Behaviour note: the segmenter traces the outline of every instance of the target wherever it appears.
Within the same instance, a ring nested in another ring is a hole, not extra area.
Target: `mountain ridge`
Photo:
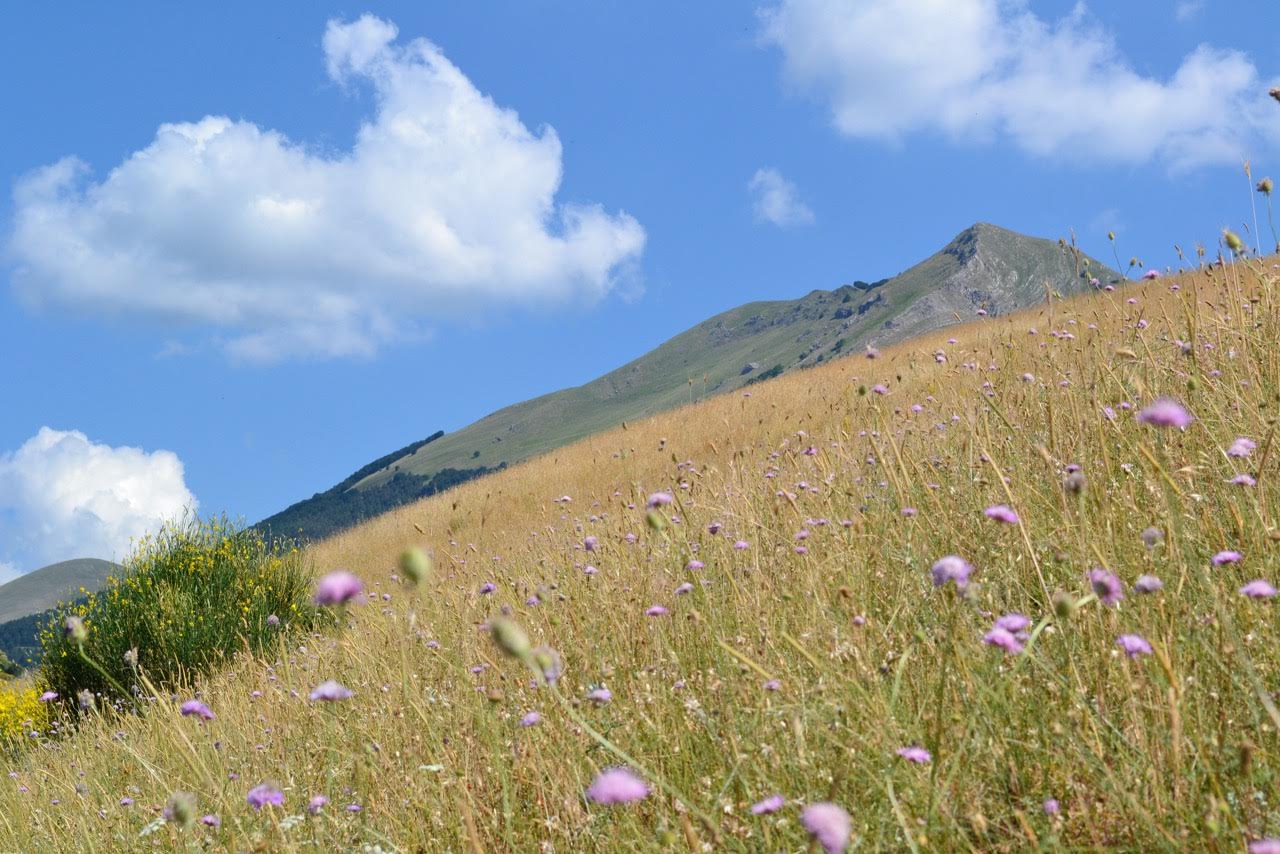
[[[358,505],[366,517],[468,479],[552,450],[627,420],[645,417],[711,395],[739,390],[766,375],[774,376],[872,347],[894,343],[983,313],[995,317],[1033,304],[1047,296],[1046,287],[1067,295],[1088,289],[1090,278],[1118,282],[1119,274],[1063,242],[1027,236],[981,221],[963,230],[939,251],[895,276],[873,282],[855,281],[829,290],[813,289],[798,299],[756,301],[733,307],[696,324],[627,363],[588,382],[506,406],[453,433],[438,435],[386,457],[383,467],[366,466],[339,485],[261,522],[277,533],[313,538],[333,533],[356,520],[347,510]],[[342,526],[316,525],[321,496]]]

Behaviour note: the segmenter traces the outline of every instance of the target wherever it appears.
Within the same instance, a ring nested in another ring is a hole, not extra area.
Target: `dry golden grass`
[[[39,742],[8,763],[17,777],[0,788],[0,850],[122,850],[211,846],[216,850],[805,850],[800,806],[829,799],[850,812],[855,843],[866,849],[1241,850],[1246,840],[1277,834],[1279,633],[1273,604],[1237,592],[1254,577],[1277,583],[1273,436],[1280,377],[1280,315],[1269,267],[1235,264],[947,329],[868,359],[852,357],[617,429],[393,513],[310,549],[317,569],[348,568],[368,581],[374,599],[346,613],[341,631],[292,640],[270,660],[245,660],[197,689],[218,717],[205,725],[181,717],[166,697],[140,715],[89,721],[75,737]],[[566,670],[555,688],[535,683],[522,663],[502,657],[485,626],[503,607],[534,639],[561,652]],[[582,797],[599,768],[632,763],[656,790],[635,805],[600,807]],[[173,790],[190,791],[221,828],[148,825]],[[1024,653],[1008,656],[982,641],[998,615],[1028,614],[1036,630]],[[1180,398],[1198,419],[1184,432],[1138,424],[1133,414],[1161,394]],[[399,551],[413,543],[433,553],[434,575],[417,591],[393,580]],[[965,593],[931,584],[930,564],[945,554],[960,554],[977,568]],[[1096,602],[1085,573],[1100,565],[1116,572],[1129,595],[1115,608]],[[244,795],[264,780],[280,784],[285,808],[251,810]],[[330,677],[356,692],[340,703],[308,703],[307,692]],[[1116,645],[1121,633],[1145,637],[1155,654],[1128,659]],[[778,814],[752,816],[751,804],[777,791],[788,803]],[[1163,592],[1140,597],[1130,587],[1141,573],[1162,578]],[[982,515],[995,503],[1013,506],[1021,521],[1007,526]],[[645,498],[662,490],[676,499],[647,524]],[[1079,464],[1088,485],[1077,494],[1062,487],[1068,464]],[[1258,448],[1241,460],[1224,452],[1237,436],[1252,437]],[[911,765],[896,750],[923,744],[933,761]],[[1210,557],[1229,548],[1243,561],[1213,567]],[[613,692],[607,706],[584,699],[599,685]],[[317,793],[332,799],[317,816],[304,810]],[[1139,534],[1155,525],[1163,542],[1148,549]],[[1227,482],[1242,471],[1258,479],[1256,488]],[[536,708],[542,724],[520,728],[520,717]]]

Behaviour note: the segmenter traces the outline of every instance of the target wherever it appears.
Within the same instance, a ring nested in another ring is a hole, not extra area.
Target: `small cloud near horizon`
[[[748,189],[753,198],[753,212],[757,221],[770,223],[783,228],[814,223],[815,219],[812,210],[799,199],[796,186],[773,168],[762,168],[757,170],[748,183]]]

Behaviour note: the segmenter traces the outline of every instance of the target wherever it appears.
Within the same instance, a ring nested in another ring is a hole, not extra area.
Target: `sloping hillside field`
[[[1273,586],[1279,584],[1275,423],[1280,377],[1280,313],[1271,266],[1234,263],[974,322],[760,384],[587,439],[373,520],[308,552],[318,574],[346,568],[364,582],[368,601],[339,607],[336,629],[282,636],[276,650],[130,713],[92,712],[70,737],[41,732],[5,754],[0,789],[0,850],[558,851],[1125,850],[1243,851],[1249,842],[1279,835],[1280,632]],[[397,556],[410,544],[428,551],[435,562],[417,587],[404,583]],[[181,714],[179,703],[198,696],[210,714]]]

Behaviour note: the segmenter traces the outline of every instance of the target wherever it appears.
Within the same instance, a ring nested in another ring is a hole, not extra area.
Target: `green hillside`
[[[895,277],[871,283],[857,282],[828,291],[816,289],[800,299],[750,303],[710,318],[637,359],[589,383],[510,406],[397,459],[356,483],[356,490],[375,488],[400,473],[429,476],[446,468],[508,464],[557,448],[626,420],[648,416],[695,399],[742,388],[763,372],[782,373],[897,341],[973,317],[980,309],[995,317],[1044,300],[1047,285],[1063,295],[1087,290],[1091,274],[1106,282],[1119,275],[1087,256],[1077,256],[1058,242],[1028,237],[988,224],[977,224],[961,233],[941,251]]]
[[[81,588],[88,592],[95,592],[103,586],[108,576],[120,569],[118,565],[105,560],[85,558],[60,562],[26,574],[0,586],[0,623],[6,622],[46,611],[60,602],[77,598],[82,595]]]
[[[1088,290],[1091,276],[1107,282],[1120,278],[1114,271],[1058,242],[1025,236],[981,222],[964,231],[939,252],[895,277],[874,282],[855,281],[832,290],[815,290],[798,299],[748,303],[712,317],[631,362],[587,384],[506,407],[452,434],[436,434],[365,466],[343,482],[260,523],[272,533],[314,539],[330,535],[387,510],[486,473],[563,446],[593,433],[709,396],[739,390],[759,380],[887,344],[975,317],[980,310],[997,317],[1044,300],[1047,287],[1063,295]]]

